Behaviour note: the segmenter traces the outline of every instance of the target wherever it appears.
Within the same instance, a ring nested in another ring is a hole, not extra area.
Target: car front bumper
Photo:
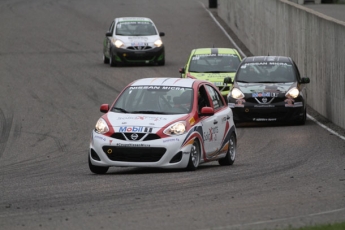
[[[234,117],[234,122],[282,122],[299,121],[303,119],[305,115],[305,106],[301,101],[298,105],[288,106],[283,103],[272,104],[266,105],[260,105],[252,103],[247,103],[244,105],[240,105],[230,102],[228,104],[231,109],[232,109]]]
[[[91,138],[89,152],[90,160],[93,165],[108,167],[114,166],[123,167],[144,167],[167,168],[186,168],[188,164],[190,152],[192,145],[189,144],[182,146],[184,140],[187,135],[182,135],[174,137],[170,137],[148,141],[125,141],[113,138],[97,133],[93,130],[91,134]]]
[[[159,63],[160,61],[164,61],[165,55],[164,46],[160,46],[162,47],[158,47],[146,50],[135,50],[127,49],[112,47],[110,56],[111,55],[113,55],[113,59],[117,62],[121,63],[134,64],[138,63],[145,64],[150,64]]]

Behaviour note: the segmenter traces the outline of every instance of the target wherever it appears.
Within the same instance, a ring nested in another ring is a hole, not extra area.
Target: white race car
[[[91,134],[90,148],[88,154],[89,167],[92,173],[105,174],[111,166],[116,166],[170,168],[184,168],[188,170],[194,170],[202,163],[218,160],[220,165],[231,165],[235,162],[237,137],[236,129],[234,124],[232,111],[228,106],[217,87],[207,81],[188,78],[147,78],[137,80],[129,84],[118,96],[112,105],[102,104],[99,111],[105,113],[97,122],[95,128]]]
[[[143,17],[125,17],[121,18],[115,18],[112,22],[105,36],[103,44],[103,63],[109,63],[111,67],[126,64],[150,64],[165,65],[165,55],[164,46],[161,37],[166,34],[163,32],[159,32],[151,19]]]

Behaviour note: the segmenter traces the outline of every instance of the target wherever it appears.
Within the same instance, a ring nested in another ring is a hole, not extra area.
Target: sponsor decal
[[[285,107],[293,107],[294,105],[294,100],[293,99],[289,97],[290,98],[285,99],[284,103],[285,101]]]
[[[130,86],[130,90],[144,89],[159,90],[175,90],[179,91],[190,90],[190,88],[174,86]]]
[[[118,120],[146,120],[157,121],[162,120],[164,121],[168,119],[164,117],[146,116],[138,116],[132,117],[134,116],[130,117],[130,116],[128,117],[118,117]]]
[[[235,107],[244,107],[244,103],[246,102],[245,99],[237,99],[235,105]]]
[[[131,46],[148,46],[148,43],[138,42],[140,43],[131,43]]]
[[[93,137],[96,139],[100,139],[101,140],[106,141],[106,138],[105,138],[101,136],[97,136]]]
[[[266,105],[260,104],[262,105],[254,105],[254,107],[275,107],[275,105]]]
[[[116,146],[125,147],[150,147],[150,145],[146,144],[125,144],[117,143]]]
[[[118,132],[144,132],[144,127],[137,126],[137,127],[134,126],[132,127],[123,126],[119,128]]]
[[[209,130],[204,132],[203,134],[204,138],[204,141],[215,141],[217,140],[218,126],[214,127],[209,128]]]
[[[228,107],[230,108],[234,108],[235,107],[235,103],[228,103]]]
[[[247,63],[241,66],[241,68],[245,69],[247,66],[251,66],[266,65],[271,65],[286,66],[291,66],[290,64],[281,62],[253,62],[251,63]]]
[[[275,121],[278,119],[274,118],[253,118],[253,121]]]
[[[143,36],[134,36],[132,37],[128,37],[129,40],[148,40],[148,38]]]
[[[256,93],[252,93],[252,97],[270,97],[271,95],[271,93],[269,92],[258,92]]]
[[[195,120],[193,116],[192,118],[190,118],[189,122],[191,126],[195,124]]]
[[[113,141],[114,140],[109,140],[109,144],[111,145]]]
[[[154,128],[145,127],[141,127],[139,126],[135,127],[135,126],[131,127],[123,126],[124,127],[120,127],[119,132],[138,132],[151,133],[153,129]]]
[[[167,139],[163,140],[163,143],[172,142],[179,141],[179,138],[170,138],[172,139]]]
[[[224,82],[214,82],[213,84],[216,86],[223,86],[224,84]]]

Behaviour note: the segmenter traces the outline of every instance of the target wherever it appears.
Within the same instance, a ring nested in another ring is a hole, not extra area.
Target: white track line
[[[210,10],[208,10],[202,2],[199,2],[203,7],[209,14],[211,17],[224,33],[228,38],[234,45],[236,49],[240,52],[243,57],[247,57],[246,56],[244,53],[235,42],[231,37],[221,25],[214,16]],[[307,117],[311,120],[318,124],[320,126],[343,140],[345,140],[345,137],[333,130],[324,125],[319,122],[313,117],[311,115],[307,114]]]

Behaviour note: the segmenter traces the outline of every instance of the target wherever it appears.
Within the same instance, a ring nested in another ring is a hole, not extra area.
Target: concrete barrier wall
[[[228,25],[243,42],[253,55],[280,55],[292,57],[298,66],[303,77],[309,77],[312,81],[307,86],[308,105],[338,126],[345,128],[345,23],[325,16],[295,3],[285,0],[218,0],[218,14]]]

